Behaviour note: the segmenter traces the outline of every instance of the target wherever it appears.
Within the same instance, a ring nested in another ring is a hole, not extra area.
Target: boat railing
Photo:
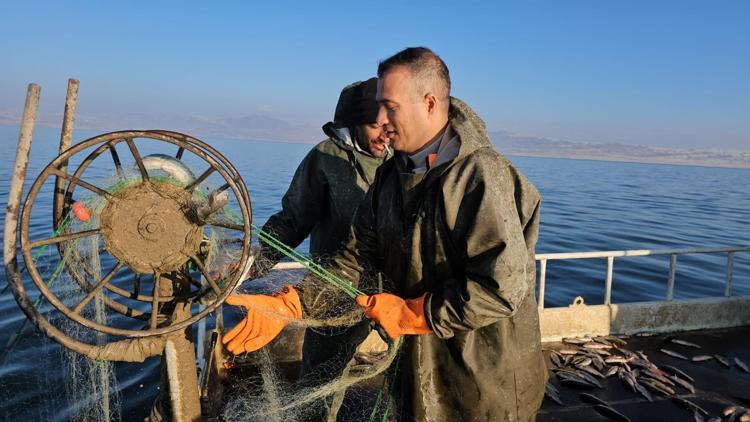
[[[674,287],[678,256],[688,254],[710,254],[727,253],[725,290],[724,297],[730,297],[732,293],[733,266],[735,254],[739,252],[750,252],[750,246],[732,247],[691,248],[680,249],[660,250],[638,249],[632,250],[598,251],[536,254],[535,258],[539,263],[538,305],[541,310],[545,308],[545,294],[547,267],[547,262],[555,260],[590,259],[606,258],[607,262],[605,283],[604,304],[607,305],[611,304],[611,295],[615,257],[632,257],[666,255],[670,256],[667,285],[666,301],[673,301]]]

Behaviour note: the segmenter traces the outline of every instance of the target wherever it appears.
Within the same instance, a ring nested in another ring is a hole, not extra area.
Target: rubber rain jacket
[[[405,162],[399,153],[380,168],[375,181],[355,216],[348,245],[333,261],[332,269],[357,284],[362,274],[375,269],[381,271],[395,287],[393,293],[406,298],[415,298],[426,292],[425,316],[435,335],[405,336],[394,395],[403,420],[438,421],[515,421],[533,418],[541,403],[547,375],[542,357],[537,306],[535,298],[535,272],[534,249],[538,237],[540,196],[533,185],[504,157],[492,149],[484,123],[464,102],[451,98],[449,122],[461,141],[458,154],[452,161],[435,166],[423,174],[406,173]]]

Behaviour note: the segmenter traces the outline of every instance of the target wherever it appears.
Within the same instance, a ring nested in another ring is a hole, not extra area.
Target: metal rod
[[[741,246],[728,248],[724,247],[708,248],[691,248],[668,250],[634,250],[602,251],[580,252],[560,253],[536,254],[536,260],[546,259],[549,260],[574,259],[601,258],[612,256],[616,257],[637,256],[662,255],[681,254],[715,253],[734,252],[745,252],[750,251],[750,245]]]
[[[176,159],[181,160],[184,152],[185,150],[185,148],[181,147],[179,147],[177,152],[176,155]]]
[[[197,178],[187,186],[185,188],[186,191],[191,191],[206,179],[209,175],[215,171],[215,170],[214,166],[210,167],[206,170]]]
[[[128,138],[126,141],[133,157],[140,171],[143,181],[149,181],[149,176],[146,169],[139,152],[132,138]]]
[[[89,236],[101,234],[101,228],[96,228],[98,229],[87,230],[54,237],[30,242],[28,248],[34,248],[46,245],[51,244],[59,243],[71,240]]]
[[[51,168],[50,173],[63,178],[71,181],[73,184],[78,185],[84,188],[100,195],[106,198],[107,200],[111,200],[113,197],[110,193],[105,190],[94,185],[88,183],[77,177],[70,175],[67,173],[55,168]]]
[[[727,258],[726,284],[725,291],[725,296],[727,297],[731,296],[732,292],[733,265],[734,258],[735,252],[729,252]]]
[[[36,84],[29,84],[28,88],[17,146],[15,162],[12,175],[5,218],[4,231],[4,263],[7,270],[11,261],[16,262],[16,249],[18,217],[21,206],[23,187],[29,160],[29,155],[38,108],[41,87]]]
[[[118,177],[123,177],[123,172],[121,162],[118,153],[117,153],[115,144],[111,142],[108,143],[111,155],[116,168],[116,170]]]
[[[673,252],[670,256],[669,278],[668,281],[666,300],[668,301],[672,301],[673,297],[675,277],[676,271],[677,258],[677,254]]]
[[[205,224],[206,224],[227,229],[235,230],[240,231],[245,231],[244,226],[236,224],[221,222],[215,221],[211,220],[213,221],[206,221]]]
[[[158,305],[159,291],[159,282],[161,277],[159,273],[154,273],[154,285],[152,295],[152,309],[150,321],[150,328],[153,329],[157,328]]]
[[[133,292],[135,297],[137,297],[140,295],[141,283],[141,274],[139,273],[135,273],[134,277],[134,281]]]
[[[196,265],[203,276],[208,282],[212,289],[216,293],[217,297],[221,295],[221,290],[202,262],[197,256],[194,255],[190,257]]]
[[[115,274],[123,265],[119,260],[110,272],[105,275],[89,292],[80,303],[74,307],[73,312],[78,315],[83,309],[96,295],[111,279]]]
[[[545,294],[546,280],[546,271],[547,259],[541,259],[540,262],[539,290],[539,294],[538,305],[539,309],[544,309]]]
[[[607,272],[605,284],[605,289],[604,304],[608,306],[611,302],[611,293],[612,283],[613,269],[614,257],[609,256],[611,257],[607,257]]]
[[[74,127],[79,81],[71,78],[68,83],[59,147],[59,154],[66,150],[71,146],[73,129]],[[65,203],[63,198],[65,185],[64,179],[56,176],[55,185],[55,193],[53,199],[53,217],[54,229],[57,229],[58,224],[61,219]],[[59,167],[61,171],[66,172],[68,163],[66,159]]]

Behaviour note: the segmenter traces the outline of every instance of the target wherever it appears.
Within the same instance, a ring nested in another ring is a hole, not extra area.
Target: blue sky
[[[117,116],[132,115],[126,122],[137,125],[141,115],[164,122],[243,117],[260,114],[303,127],[315,140],[322,135],[317,128],[330,118],[342,85],[374,75],[378,61],[407,46],[422,45],[432,48],[447,61],[453,80],[453,94],[471,104],[493,130],[573,141],[612,142],[676,147],[750,149],[750,2],[744,1],[594,1],[506,2],[441,2],[437,1],[383,2],[194,2],[184,1],[134,2],[35,2],[7,1],[0,5],[0,114],[20,114],[27,82],[42,84],[42,113],[61,113],[67,77],[80,78],[79,116],[97,124],[123,129]]]

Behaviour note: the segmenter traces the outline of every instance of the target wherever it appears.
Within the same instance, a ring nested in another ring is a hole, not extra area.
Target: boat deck
[[[707,411],[711,417],[719,416],[726,407],[734,405],[750,407],[750,373],[743,372],[734,361],[735,356],[750,365],[750,326],[736,328],[696,331],[674,334],[643,337],[633,336],[625,340],[629,343],[623,347],[631,351],[641,351],[657,366],[670,365],[679,369],[695,379],[694,385],[695,393],[691,393],[679,386],[675,388],[676,396],[690,400]],[[583,402],[579,395],[584,392],[597,396],[619,412],[634,421],[658,421],[693,420],[693,411],[684,409],[669,397],[652,394],[654,402],[649,402],[641,395],[630,391],[616,375],[602,380],[603,388],[578,388],[561,385],[558,378],[550,373],[550,381],[558,388],[563,405],[559,405],[546,396],[537,418],[539,422],[566,421],[612,420],[595,412],[594,405]],[[728,368],[714,358],[703,362],[694,362],[669,356],[659,350],[663,348],[679,353],[687,357],[718,354],[727,358],[732,365]],[[549,349],[556,350],[570,347],[561,342],[543,344],[548,367],[553,369]],[[702,346],[701,350],[672,343],[673,338],[688,341]]]

